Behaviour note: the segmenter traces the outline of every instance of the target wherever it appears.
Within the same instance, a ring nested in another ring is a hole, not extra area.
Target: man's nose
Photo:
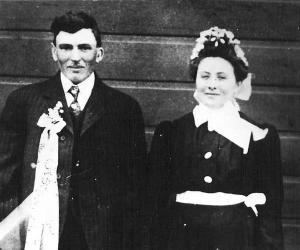
[[[79,52],[78,48],[74,48],[72,51],[70,59],[73,61],[77,61],[76,62],[80,61],[81,58],[80,54],[80,50]]]

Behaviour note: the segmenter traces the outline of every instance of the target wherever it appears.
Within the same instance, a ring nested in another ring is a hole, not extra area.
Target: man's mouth
[[[73,69],[78,69],[76,70],[84,68],[83,66],[68,66],[68,68]]]

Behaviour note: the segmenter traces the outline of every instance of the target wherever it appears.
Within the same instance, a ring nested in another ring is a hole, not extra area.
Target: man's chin
[[[75,84],[79,84],[80,83],[89,77],[88,76],[88,75],[71,74],[70,74],[69,73],[66,77]]]

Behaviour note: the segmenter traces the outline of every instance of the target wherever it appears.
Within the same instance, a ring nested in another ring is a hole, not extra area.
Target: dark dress
[[[268,133],[264,139],[257,141],[251,139],[248,153],[244,155],[242,149],[215,131],[208,131],[206,122],[197,129],[194,123],[193,113],[190,113],[172,122],[163,122],[156,127],[149,156],[149,204],[152,224],[151,233],[151,240],[153,249],[169,250],[208,250],[261,249],[265,250],[283,249],[281,218],[281,210],[283,195],[279,138],[275,128],[267,125],[258,127],[263,128],[268,128]],[[176,203],[176,194],[188,191],[201,191],[210,193],[221,192],[246,195],[256,192],[265,193],[267,201],[265,205],[257,206],[258,212],[257,218],[253,211],[242,203],[228,206],[210,206]],[[249,121],[242,112],[240,116]],[[210,184],[205,177],[211,178]]]

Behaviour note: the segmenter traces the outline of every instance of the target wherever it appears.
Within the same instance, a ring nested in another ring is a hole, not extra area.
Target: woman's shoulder
[[[242,112],[238,112],[240,113],[240,117],[250,123],[262,129],[267,129],[276,130],[276,127],[272,124],[265,122],[259,122],[250,117],[244,113]]]
[[[173,120],[166,120],[162,121],[156,126],[156,130],[163,131],[173,129],[183,129],[181,128],[191,124],[194,124],[194,120],[192,112],[191,112]]]
[[[187,126],[194,126],[194,121],[192,113],[188,113],[176,119],[172,120],[165,120],[160,122],[155,128],[154,135],[154,139],[160,141],[170,142],[172,137],[172,142],[179,134],[180,136],[183,132],[187,130]]]
[[[278,137],[278,132],[275,126],[272,124],[265,122],[258,122],[253,119],[244,113],[242,112],[238,112],[240,113],[240,117],[250,123],[259,128],[263,130],[267,130],[269,132],[266,135],[265,140],[267,140],[271,138]]]

